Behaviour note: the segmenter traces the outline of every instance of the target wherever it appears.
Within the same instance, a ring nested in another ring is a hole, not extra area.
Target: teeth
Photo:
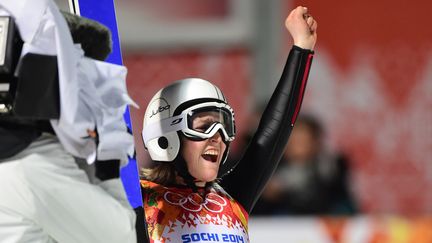
[[[217,156],[218,154],[219,153],[215,150],[207,150],[209,151],[205,151],[204,154],[205,155],[212,155]]]

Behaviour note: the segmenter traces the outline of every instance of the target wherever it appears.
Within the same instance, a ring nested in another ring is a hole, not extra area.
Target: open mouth
[[[217,151],[212,150],[208,150],[210,151],[206,151],[203,155],[202,153],[202,157],[206,160],[215,163],[213,162],[217,162],[218,155]]]

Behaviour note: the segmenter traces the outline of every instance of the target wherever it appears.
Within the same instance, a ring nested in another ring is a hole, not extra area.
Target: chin
[[[203,178],[203,181],[207,182],[211,182],[215,180],[217,177],[218,176],[210,176]]]
[[[207,173],[201,176],[200,180],[206,182],[210,182],[214,181],[217,177],[217,172],[215,173]]]

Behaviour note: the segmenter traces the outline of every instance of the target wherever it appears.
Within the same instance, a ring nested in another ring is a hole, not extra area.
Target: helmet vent
[[[158,139],[158,143],[159,147],[163,149],[167,149],[168,147],[168,139],[165,137],[163,136]]]

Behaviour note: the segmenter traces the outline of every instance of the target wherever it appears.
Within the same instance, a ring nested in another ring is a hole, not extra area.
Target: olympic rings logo
[[[204,199],[197,193],[191,193],[186,197],[183,195],[173,192],[167,191],[164,195],[164,200],[171,204],[179,206],[188,211],[195,212],[199,212],[204,208],[208,210],[209,212],[218,213],[222,212],[227,203],[226,199],[215,193],[211,192],[207,194]]]

